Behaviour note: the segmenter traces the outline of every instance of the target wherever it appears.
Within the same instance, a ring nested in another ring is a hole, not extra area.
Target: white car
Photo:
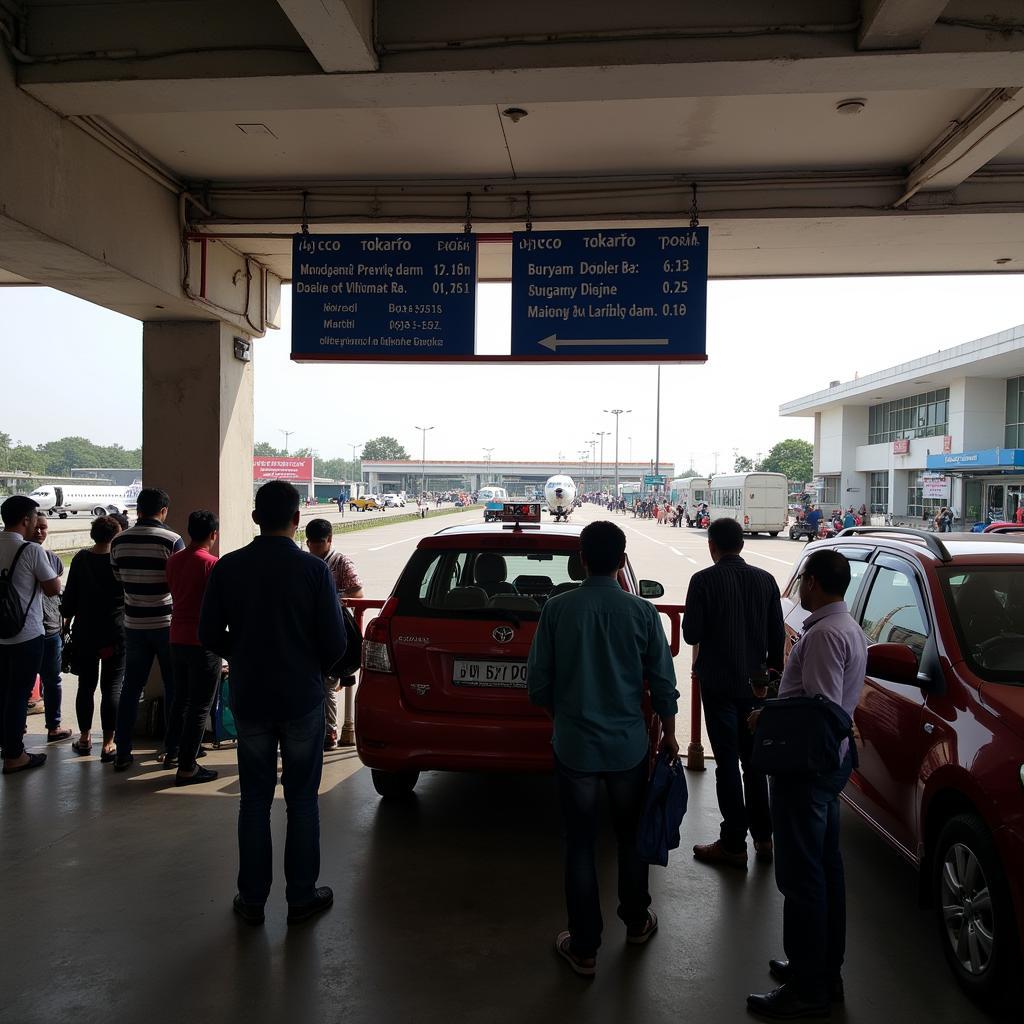
[[[404,498],[398,495],[392,494],[385,494],[381,500],[384,507],[405,507],[406,503]]]

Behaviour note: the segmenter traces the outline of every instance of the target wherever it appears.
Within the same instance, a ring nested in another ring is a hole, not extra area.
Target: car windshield
[[[577,551],[499,551],[447,549],[442,551],[418,550],[403,575],[399,595],[403,613],[452,616],[537,618],[544,604],[551,597],[577,587],[584,576]]]
[[[977,675],[986,680],[1024,685],[1024,565],[1009,565],[951,569],[945,578],[949,608],[960,638],[965,659]]]

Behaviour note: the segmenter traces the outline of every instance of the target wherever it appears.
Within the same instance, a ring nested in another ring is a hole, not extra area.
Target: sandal
[[[71,729],[59,729],[53,732],[47,732],[47,743],[63,741],[71,737],[72,733]]]
[[[101,751],[100,757],[101,763],[113,763],[116,757],[116,748],[108,751]]]
[[[47,756],[45,753],[28,753],[28,760],[25,764],[12,768],[4,767],[2,771],[2,775],[9,775],[14,774],[42,766],[46,762]]]
[[[91,751],[92,742],[84,744],[79,740],[76,740],[71,743],[71,749],[76,753],[83,756],[89,755]]]

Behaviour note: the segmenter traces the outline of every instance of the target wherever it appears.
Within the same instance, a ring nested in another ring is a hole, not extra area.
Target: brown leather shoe
[[[724,848],[719,840],[710,844],[694,846],[693,851],[695,859],[703,863],[735,867],[743,870],[747,870],[747,853],[745,847],[742,852],[733,852]]]
[[[330,729],[326,731],[324,740],[323,749],[325,752],[334,749],[337,745],[337,732]]]
[[[756,859],[759,863],[766,864],[771,864],[773,861],[773,844],[771,840],[755,841],[754,846]]]

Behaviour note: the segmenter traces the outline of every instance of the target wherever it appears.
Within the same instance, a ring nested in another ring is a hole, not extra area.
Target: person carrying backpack
[[[55,597],[60,593],[60,581],[41,546],[28,541],[35,529],[37,503],[25,495],[13,495],[0,505],[3,531],[0,535],[0,742],[2,746],[3,774],[8,775],[40,766],[46,762],[46,753],[30,753],[25,750],[23,738],[26,724],[27,704],[43,658],[44,634],[42,596]]]

